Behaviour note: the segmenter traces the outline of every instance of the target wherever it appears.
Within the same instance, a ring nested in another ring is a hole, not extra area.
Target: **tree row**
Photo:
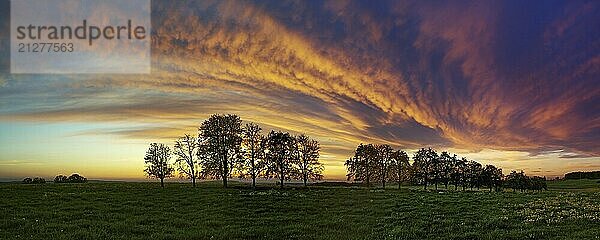
[[[317,141],[303,134],[296,136],[286,132],[278,131],[270,131],[266,136],[261,133],[262,129],[256,124],[251,122],[243,124],[239,116],[235,115],[220,115],[216,114],[203,121],[196,134],[186,134],[176,140],[172,149],[167,145],[159,143],[151,143],[145,155],[144,160],[146,167],[144,171],[150,177],[160,179],[161,184],[164,188],[164,179],[172,177],[178,172],[180,176],[191,180],[195,187],[197,179],[221,179],[224,187],[227,187],[228,179],[232,177],[238,177],[252,180],[252,187],[256,188],[256,178],[277,179],[281,188],[286,180],[301,180],[305,186],[309,180],[322,180],[323,165],[319,161],[319,155],[320,147]],[[171,163],[172,158],[176,159]]]
[[[411,164],[408,154],[401,150],[395,150],[388,145],[360,144],[356,149],[353,156],[346,160],[347,176],[348,180],[362,182],[369,186],[374,182],[381,183],[385,189],[386,182],[397,182],[399,189],[404,182],[416,185],[422,185],[424,189],[431,185],[438,189],[438,185],[444,185],[447,190],[449,185],[453,185],[456,191],[459,186],[463,190],[483,187],[487,187],[491,190],[500,191],[504,186],[517,190],[540,190],[546,188],[545,178],[526,176],[524,172],[513,171],[510,175],[504,176],[500,168],[489,164],[484,166],[478,162],[445,152],[439,154],[431,148],[423,148],[414,153]]]

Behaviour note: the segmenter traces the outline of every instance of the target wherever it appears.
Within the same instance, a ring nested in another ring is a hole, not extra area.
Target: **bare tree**
[[[197,149],[198,147],[197,138],[192,136],[186,133],[184,136],[175,141],[174,151],[177,158],[176,159],[175,163],[179,172],[184,176],[192,181],[194,188],[196,185],[196,180],[198,177],[198,161],[196,160],[197,156]]]
[[[172,177],[174,170],[169,161],[171,157],[171,152],[169,147],[163,144],[155,143],[151,143],[149,148],[146,153],[144,159],[146,167],[144,171],[148,176],[152,178],[156,178],[160,179],[161,183],[161,187],[164,188],[164,179]]]
[[[240,118],[236,115],[222,115],[214,114],[202,123],[199,129],[199,142],[201,145],[201,149],[200,153],[204,174],[212,175],[213,178],[217,176],[222,179],[224,188],[227,188],[227,181],[236,165],[241,162],[241,153],[242,131]]]
[[[244,166],[245,170],[242,174],[242,176],[249,174],[252,179],[252,188],[255,189],[256,187],[256,179],[259,174],[261,169],[261,164],[257,161],[263,157],[263,153],[261,144],[263,137],[261,134],[261,128],[257,124],[251,123],[247,123],[243,129],[243,137],[242,146],[244,150],[244,154],[245,162]]]
[[[304,186],[307,186],[307,181],[310,179],[317,180],[321,180],[323,177],[322,173],[323,169],[323,164],[319,162],[319,152],[320,148],[319,143],[315,140],[314,140],[303,134],[298,136],[297,135],[295,143],[297,157],[298,159],[299,173],[304,184]]]

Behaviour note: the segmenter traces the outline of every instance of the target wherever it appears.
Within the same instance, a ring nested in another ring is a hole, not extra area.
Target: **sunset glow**
[[[283,130],[295,134],[306,133],[320,142],[325,179],[345,180],[346,169],[343,164],[360,142],[385,143],[412,153],[422,147],[430,147],[501,167],[505,171],[522,170],[531,175],[560,176],[569,171],[600,170],[600,3],[583,1],[547,2],[522,2],[500,1],[470,2],[386,1],[374,7],[367,1],[263,1],[256,3],[242,1],[152,1],[152,73],[140,75],[47,75],[11,74],[3,67],[0,75],[0,180],[21,179],[26,176],[40,176],[51,179],[56,175],[77,172],[91,179],[143,180],[143,156],[150,141],[173,145],[176,138],[186,133],[197,135],[200,123],[214,113],[237,113],[243,120],[259,123],[264,130]],[[0,56],[7,57],[8,31],[0,31]],[[7,18],[9,9],[0,7],[0,16]],[[6,21],[1,21],[0,28],[8,29]]]

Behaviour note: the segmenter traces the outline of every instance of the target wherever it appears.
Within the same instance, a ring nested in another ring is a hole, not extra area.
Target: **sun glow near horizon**
[[[383,1],[380,8],[361,2],[310,2],[152,1],[152,73],[145,75],[21,75],[0,72],[0,179],[21,179],[27,176],[51,176],[78,172],[91,179],[143,180],[143,156],[150,142],[172,145],[176,138],[186,133],[195,135],[201,122],[214,112],[238,114],[243,120],[258,123],[266,133],[271,129],[287,131],[293,134],[306,133],[320,142],[325,179],[344,180],[346,172],[343,164],[359,143],[387,144],[412,153],[422,147],[430,147],[501,167],[505,172],[524,169],[528,174],[555,177],[571,171],[600,169],[600,114],[598,32],[589,29],[598,19],[598,5],[573,2],[547,4],[540,8],[537,3],[484,3],[480,4],[417,2],[410,4]],[[0,40],[8,38],[6,31],[1,31]],[[499,4],[505,11],[497,12]],[[1,56],[9,53],[2,49]]]

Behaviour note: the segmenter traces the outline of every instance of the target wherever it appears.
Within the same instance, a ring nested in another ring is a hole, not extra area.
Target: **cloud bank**
[[[424,146],[459,149],[476,152],[485,149],[528,152],[530,156],[561,152],[564,158],[600,157],[600,29],[600,4],[590,1],[527,3],[512,1],[483,2],[467,1],[448,3],[413,1],[378,1],[377,5],[364,1],[153,1],[152,23],[153,71],[151,75],[36,76],[30,75],[4,76],[5,85],[0,90],[0,121],[57,121],[147,123],[153,126],[108,132],[134,138],[170,138],[187,131],[193,131],[202,119],[213,113],[237,113],[247,120],[264,123],[265,127],[305,133],[316,137],[322,142],[325,159],[332,165],[339,165],[356,144],[365,141],[391,144],[397,147],[412,149]]]

